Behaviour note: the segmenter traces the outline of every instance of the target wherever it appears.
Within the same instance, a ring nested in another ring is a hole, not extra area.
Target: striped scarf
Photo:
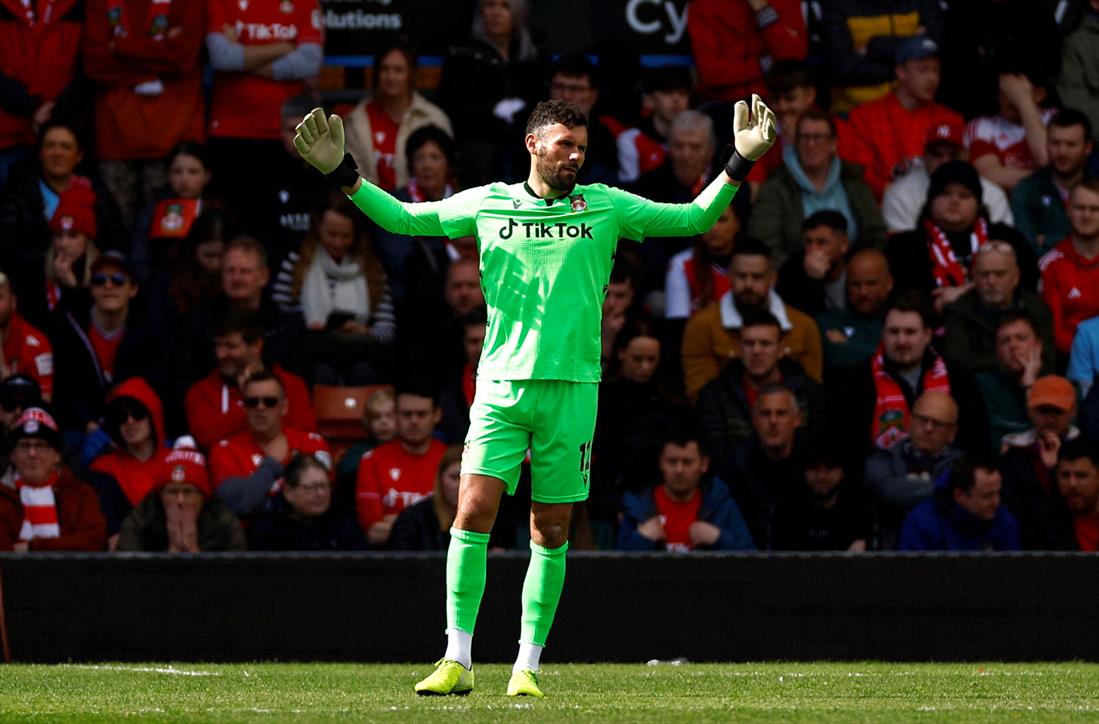
[[[59,480],[59,473],[55,472],[40,485],[31,485],[19,479],[16,482],[24,512],[24,519],[19,537],[19,542],[27,542],[34,539],[59,538],[60,530],[53,485]]]
[[[967,271],[958,260],[946,235],[930,218],[923,223],[928,236],[928,250],[932,265],[932,272],[935,279],[936,287],[952,287],[965,285],[969,280]],[[989,240],[988,225],[984,218],[979,218],[970,235],[970,257]]]
[[[909,436],[907,430],[910,419],[910,409],[900,385],[885,369],[883,348],[880,344],[872,360],[872,373],[876,394],[874,414],[872,424],[872,439],[875,446],[880,449],[887,449],[896,442]],[[929,390],[950,393],[950,381],[945,364],[940,356],[932,352],[935,361],[923,372],[920,388],[914,391],[916,395]]]

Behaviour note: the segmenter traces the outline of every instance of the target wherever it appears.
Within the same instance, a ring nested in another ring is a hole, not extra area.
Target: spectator
[[[359,523],[366,533],[371,546],[383,547],[387,545],[394,521],[399,513],[431,493],[439,462],[446,449],[445,445],[431,436],[441,417],[434,394],[425,389],[409,386],[398,390],[396,397],[397,438],[363,454],[359,466],[356,488],[356,502]]]
[[[439,427],[443,437],[449,444],[457,444],[464,440],[470,424],[470,412],[476,389],[477,370],[486,334],[487,320],[486,312],[480,308],[476,308],[463,319],[463,345],[466,361],[459,374],[452,377],[442,392],[440,399],[441,421]]]
[[[1072,531],[1079,551],[1096,552],[1099,548],[1099,458],[1093,446],[1079,440],[1067,444],[1060,452],[1057,473],[1058,494],[1071,514]]]
[[[936,391],[950,394],[952,380],[946,364],[930,345],[933,332],[931,309],[922,295],[911,293],[897,296],[887,307],[880,344],[871,359],[852,369],[848,378],[831,384],[833,415],[829,418],[849,434],[852,445],[852,459],[858,459],[868,445],[885,450],[908,435],[912,403],[926,391]]]
[[[706,101],[734,102],[764,91],[764,72],[777,60],[804,60],[807,52],[807,33],[799,4],[792,0],[737,0],[730,4],[717,0],[693,0],[688,8],[687,25],[692,51],[699,74],[699,97]]]
[[[853,109],[850,115],[850,152],[844,157],[865,167],[865,179],[879,199],[886,187],[895,179],[903,175],[909,163],[920,155],[929,132],[936,127],[962,125],[962,116],[934,101],[940,80],[939,46],[928,36],[914,36],[905,39],[897,46],[895,63],[896,83],[893,91]]]
[[[914,36],[924,36],[938,44],[942,44],[943,28],[940,4],[934,0],[839,0],[825,6],[822,31],[833,85],[832,111],[845,112],[856,106],[878,98],[888,93],[894,77],[898,48],[905,39]]]
[[[316,430],[316,418],[307,386],[301,378],[286,370],[277,362],[269,363],[265,353],[265,340],[261,320],[256,312],[238,311],[222,317],[215,328],[213,338],[217,366],[208,376],[195,383],[187,390],[184,402],[188,426],[200,448],[209,450],[220,440],[230,438],[247,430],[247,415],[244,406],[243,388],[252,374],[268,369],[279,379],[287,400],[286,422],[289,427],[310,432]]]
[[[877,511],[878,531],[878,548],[891,551],[896,545],[898,534],[905,516],[917,505],[931,498],[937,484],[948,474],[962,454],[953,444],[958,428],[958,406],[948,392],[927,391],[916,400],[907,428],[907,435],[886,448],[872,450],[865,462],[864,482]]]
[[[169,259],[174,243],[186,238],[203,208],[207,188],[212,178],[210,159],[205,147],[193,142],[184,142],[171,148],[167,155],[166,183],[159,184],[147,194],[149,200],[138,212],[133,224],[132,253],[139,283],[144,284],[154,283],[158,288],[168,285],[171,274]],[[119,168],[130,168],[120,162]]]
[[[395,519],[389,542],[390,549],[401,551],[446,551],[450,540],[450,529],[456,516],[461,465],[462,445],[450,445],[440,459],[432,494],[403,510]]]
[[[817,87],[815,78],[805,62],[790,60],[780,60],[773,63],[764,76],[768,104],[776,115],[778,136],[772,150],[759,159],[746,178],[750,184],[752,199],[756,199],[761,186],[777,166],[782,165],[786,146],[794,144],[798,120],[805,113],[817,107]]]
[[[127,517],[123,523],[116,550],[121,551],[184,553],[244,551],[246,547],[245,535],[238,520],[228,508],[212,494],[211,483],[205,457],[195,449],[175,449],[166,457],[157,480],[157,485]]]
[[[715,467],[726,472],[735,447],[753,435],[752,412],[760,390],[781,383],[796,395],[802,417],[801,425],[810,436],[824,425],[824,394],[819,384],[806,375],[802,367],[785,356],[781,345],[782,329],[778,320],[766,310],[744,317],[740,332],[740,349],[737,356],[728,363],[715,379],[707,383],[699,393],[697,411],[707,449],[714,451]]]
[[[1080,391],[1081,399],[1087,398],[1091,389],[1095,384],[1096,377],[1099,376],[1099,317],[1093,317],[1080,323],[1077,328],[1071,348],[1066,376]]]
[[[850,245],[845,217],[838,211],[828,209],[815,212],[802,223],[803,246],[789,256],[779,270],[776,288],[778,294],[792,306],[809,315],[815,316],[829,309],[843,309],[846,305],[846,258]]]
[[[668,154],[663,165],[641,176],[636,188],[639,194],[658,201],[673,203],[691,202],[712,177],[712,163],[716,146],[716,137],[712,120],[701,111],[687,110],[674,117],[668,135]],[[670,258],[688,245],[688,240],[670,236],[643,244],[637,250],[643,266],[641,289],[644,293],[661,285]]]
[[[419,306],[415,311],[409,310],[408,322],[401,321],[399,328],[404,338],[400,345],[404,351],[401,357],[408,362],[409,367],[431,377],[436,385],[441,387],[465,366],[466,357],[462,343],[464,332],[462,319],[476,309],[485,309],[484,295],[481,285],[479,263],[476,257],[460,256],[447,264],[442,282],[442,307],[436,307],[436,302]]]
[[[1076,392],[1069,381],[1062,377],[1051,375],[1037,379],[1027,392],[1027,411],[1032,426],[1028,430],[1004,436],[1001,468],[1004,480],[1004,503],[1018,520],[1024,548],[1041,550],[1071,548],[1073,543],[1066,543],[1063,522],[1063,510],[1057,488],[1056,469],[1060,453],[1070,442],[1080,438],[1080,430],[1072,424],[1077,408]]]
[[[106,408],[102,428],[111,448],[90,462],[88,480],[96,490],[107,525],[108,549],[113,551],[117,545],[119,532],[126,517],[148,494],[159,486],[165,460],[171,451],[166,438],[163,409],[160,398],[144,379],[133,377],[112,389]]]
[[[713,227],[696,239],[691,247],[673,256],[669,262],[665,279],[664,319],[685,320],[718,299],[731,289],[727,274],[734,247],[743,227],[743,205],[737,203],[736,199],[748,197],[739,195],[734,200],[721,214]]]
[[[219,0],[208,0],[206,45],[214,77],[209,112],[209,140],[212,157],[221,163],[213,170],[223,196],[231,208],[238,210],[246,226],[264,212],[247,194],[256,178],[265,178],[276,168],[274,161],[280,157],[281,113],[284,102],[302,92],[306,81],[318,75],[323,61],[323,31],[318,0],[309,0],[276,6],[269,3],[226,3]]]
[[[804,487],[789,497],[779,500],[776,504],[773,523],[772,548],[776,550],[865,552],[873,541],[874,529],[873,511],[856,483],[848,477],[837,445],[825,437],[818,436],[809,440],[804,451]]]
[[[822,355],[819,331],[811,318],[785,304],[772,288],[775,276],[768,249],[758,242],[747,241],[734,249],[729,274],[731,290],[688,321],[683,340],[682,355],[686,392],[693,399],[707,382],[716,377],[740,347],[740,330],[744,315],[757,311],[769,311],[782,324],[784,353],[800,365],[812,379],[821,379]]]
[[[820,330],[823,344],[824,378],[828,384],[834,375],[843,373],[869,359],[873,354],[881,338],[882,322],[893,283],[886,258],[883,253],[875,249],[864,249],[853,255],[846,265],[845,274],[846,305],[843,309],[826,310],[816,316],[815,320]]]
[[[1002,476],[992,461],[978,459],[961,459],[950,473],[948,486],[940,487],[935,498],[919,504],[906,517],[901,530],[898,549],[910,551],[1012,551],[1020,549],[1019,527],[1014,518],[1001,503]]]
[[[885,225],[871,189],[862,178],[861,169],[840,159],[836,152],[836,123],[828,115],[812,109],[801,116],[797,124],[795,142],[783,148],[784,165],[777,168],[759,190],[748,229],[749,236],[764,242],[771,250],[777,266],[802,246],[802,223],[817,211],[828,209],[840,212],[847,222],[847,234],[859,247],[880,247],[885,241]]]
[[[16,486],[15,482],[17,474],[12,459],[14,442],[12,434],[20,417],[26,408],[42,406],[41,392],[38,385],[31,377],[19,374],[6,377],[0,380],[0,488],[5,487],[14,490]]]
[[[32,308],[39,318],[45,309],[52,313],[60,307],[61,299],[67,294],[83,299],[83,293],[89,284],[92,264],[101,252],[94,240],[97,230],[93,209],[94,202],[93,193],[82,185],[65,190],[61,195],[57,208],[50,222],[52,241],[46,256],[44,283],[39,282],[37,292],[31,299],[33,303],[25,306]]]
[[[1030,427],[1026,401],[1027,391],[1039,377],[1049,374],[1052,369],[1051,357],[1045,353],[1052,345],[1039,334],[1039,327],[1033,315],[1026,310],[1006,311],[1000,316],[995,328],[996,359],[997,367],[980,372],[974,377],[982,403],[989,430],[988,451],[1000,452],[1005,435],[1023,432]]]
[[[0,112],[0,185],[4,182],[13,164],[30,154],[36,136],[51,119],[71,113],[82,104],[84,93],[77,67],[81,36],[84,31],[85,9],[70,2],[57,9],[54,5],[45,6],[45,12],[35,3],[26,3],[5,13],[0,25],[3,41],[0,45],[0,67],[3,67],[5,104]],[[11,269],[5,261],[4,268]]]
[[[405,154],[410,177],[404,187],[396,191],[396,197],[402,201],[436,201],[451,197],[456,190],[454,175],[456,160],[454,142],[446,132],[435,126],[424,126],[411,133],[405,143]],[[373,230],[378,253],[391,285],[395,301],[400,302],[406,298],[406,269],[414,250],[427,256],[416,261],[434,261],[435,249],[447,249],[452,243],[445,237],[412,237],[395,235],[378,228]],[[436,288],[428,289],[412,284],[412,295],[419,293],[435,300],[440,294],[442,284],[438,283]],[[432,277],[431,282],[439,281]]]
[[[6,379],[12,375],[23,374],[33,379],[43,399],[48,402],[52,398],[54,371],[52,347],[47,337],[19,314],[17,310],[17,299],[10,279],[4,272],[0,272],[0,343],[3,353],[0,359],[0,379]]]
[[[1040,107],[1046,98],[1045,80],[1022,73],[1003,69],[998,77],[999,97],[999,115],[978,117],[971,121],[967,129],[967,143],[973,164],[980,174],[997,184],[1010,193],[1016,184],[1035,170],[1048,164],[1046,127],[1055,111]]]
[[[86,152],[74,125],[63,121],[50,121],[39,128],[38,162],[25,164],[13,172],[0,198],[0,266],[11,276],[17,296],[22,300],[24,316],[40,327],[46,323],[47,307],[43,298],[43,270],[53,231],[49,223],[56,218],[62,192],[71,188],[81,188],[74,199],[79,207],[92,206],[86,215],[92,221],[79,225],[95,230],[89,236],[97,241],[100,249],[124,249],[127,237],[116,206],[105,186],[75,173]],[[5,117],[0,114],[0,129]]]
[[[626,323],[615,338],[612,355],[613,361],[599,388],[599,402],[593,444],[591,487],[588,506],[593,535],[600,547],[613,547],[623,491],[629,489],[635,492],[655,467],[663,439],[670,427],[676,426],[685,415],[686,410],[682,400],[666,388],[663,382],[662,343],[651,324],[643,319],[635,319]]]
[[[262,370],[250,373],[242,387],[243,399],[248,429],[220,442],[210,450],[210,470],[217,496],[239,517],[249,516],[267,508],[271,497],[279,493],[285,468],[296,454],[313,454],[331,471],[332,461],[327,444],[319,435],[283,424],[288,410],[286,392],[279,377],[271,371]]]
[[[248,528],[248,546],[250,550],[285,551],[342,551],[367,549],[366,540],[352,513],[340,510],[333,505],[332,486],[328,466],[312,454],[298,454],[286,466],[283,485],[280,492],[281,497],[273,507],[260,513]]]
[[[1005,242],[993,240],[980,247],[973,256],[971,276],[973,287],[945,309],[946,330],[944,355],[951,364],[972,373],[995,369],[997,365],[997,347],[995,335],[998,320],[1002,315],[1023,310],[1032,317],[1044,343],[1042,365],[1051,369],[1054,363],[1052,321],[1049,311],[1035,292],[1019,287],[1020,272],[1013,248]]]
[[[661,481],[638,492],[626,492],[622,501],[622,517],[618,540],[619,549],[629,551],[652,551],[687,552],[695,550],[755,550],[756,546],[742,516],[725,483],[718,477],[706,478],[710,460],[703,450],[699,437],[688,429],[681,429],[667,437],[661,449],[658,466]]]
[[[1061,59],[1061,67],[1056,87],[1062,102],[1066,107],[1079,109],[1088,116],[1092,130],[1099,129],[1099,53],[1096,53],[1099,24],[1099,0],[1089,0],[1088,5],[1089,10],[1082,24],[1065,39]]]
[[[359,102],[346,116],[346,148],[353,156],[364,178],[391,192],[408,184],[410,171],[406,155],[406,143],[411,134],[418,129],[430,125],[441,129],[449,135],[453,133],[449,118],[439,107],[427,100],[416,91],[417,60],[414,49],[406,40],[400,40],[385,47],[374,55],[373,96]]]
[[[109,392],[114,385],[132,377],[142,377],[155,389],[167,391],[171,382],[165,374],[170,339],[146,306],[137,301],[139,288],[129,261],[117,252],[108,252],[97,257],[90,267],[91,304],[84,306],[73,300],[59,313],[54,338],[58,359],[64,362],[59,365],[56,381],[58,419],[64,430],[91,432],[96,428],[104,412]]]
[[[690,75],[685,69],[672,67],[650,69],[645,79],[645,91],[642,97],[642,113],[637,125],[630,128],[616,127],[615,140],[618,160],[617,181],[623,184],[636,183],[641,176],[662,166],[667,156],[668,138],[675,117],[690,107],[691,87]]]
[[[589,143],[583,166],[582,175],[585,183],[605,182],[611,184],[618,183],[619,160],[614,131],[622,125],[610,115],[595,111],[600,98],[599,75],[586,54],[562,55],[550,73],[548,99],[564,101],[575,104],[589,121]],[[505,175],[509,177],[520,177],[527,172],[528,155],[524,152],[508,156]],[[526,113],[520,123],[517,118],[511,125],[517,136],[525,136],[526,118],[530,116]],[[518,149],[525,147],[520,142],[512,147]]]
[[[302,247],[301,254],[294,267],[291,297],[300,303],[306,325],[312,334],[312,379],[321,384],[354,385],[376,384],[383,379],[389,350],[396,340],[396,320],[384,270],[374,250],[365,218],[342,193],[334,192],[326,201]]]
[[[772,384],[760,390],[753,408],[753,421],[754,435],[737,447],[729,471],[715,470],[717,475],[733,481],[733,494],[746,520],[753,539],[760,551],[772,548],[772,526],[774,507],[778,500],[788,497],[804,486],[803,445],[798,431],[802,418],[795,394],[783,384]]]
[[[890,183],[886,189],[882,201],[882,212],[890,234],[908,231],[918,227],[921,215],[927,199],[931,176],[943,163],[967,160],[967,151],[964,144],[964,126],[959,122],[935,125],[929,128],[924,144],[922,158],[913,159],[902,176]],[[990,223],[1013,225],[1014,217],[1007,196],[1001,188],[984,177],[980,177],[981,199],[988,211]]]
[[[183,322],[177,354],[177,383],[190,385],[215,367],[214,349],[211,344],[218,321],[232,312],[250,311],[259,312],[264,338],[264,350],[269,359],[275,360],[294,372],[300,372],[303,358],[301,338],[304,332],[300,317],[280,311],[276,304],[265,292],[271,274],[267,255],[261,243],[252,237],[240,236],[227,243],[222,254],[220,294],[212,300],[196,308]]]
[[[8,436],[13,446],[12,460],[16,473],[15,489],[0,485],[0,550],[19,552],[36,551],[103,551],[106,547],[106,526],[94,490],[85,482],[75,477],[61,459],[62,442],[59,428],[50,412],[43,407],[28,407],[23,413]]]
[[[1034,251],[1022,236],[1013,229],[1001,224],[990,224],[982,205],[982,190],[978,174],[972,166],[962,160],[941,164],[931,177],[925,206],[916,230],[891,236],[885,248],[898,291],[918,290],[930,294],[939,313],[973,286],[968,272],[976,251],[991,239],[1006,241],[1015,251],[1023,288],[1033,290],[1037,287],[1037,269]]]
[[[641,283],[641,269],[638,261],[631,251],[621,248],[621,243],[614,257],[602,307],[601,332],[601,359],[603,372],[607,373],[613,362],[614,345],[619,334],[628,322],[638,319],[642,313],[639,287]]]
[[[235,236],[234,222],[227,212],[219,208],[207,207],[195,220],[185,238],[177,241],[170,246],[168,268],[170,276],[169,292],[175,316],[186,319],[195,308],[215,300],[221,288],[221,271],[223,255],[226,243]]]
[[[82,48],[83,71],[98,84],[95,106],[96,150],[104,180],[119,204],[124,223],[129,226],[140,206],[153,200],[154,192],[168,180],[164,160],[174,145],[184,141],[201,141],[204,136],[203,66],[200,60],[206,21],[206,4],[196,1],[171,4],[144,1],[121,6],[105,0],[91,0],[87,3]]]
[[[1078,183],[1071,192],[1068,212],[1072,235],[1059,242],[1054,249],[1042,257],[1040,264],[1042,281],[1042,299],[1048,307],[1052,316],[1056,350],[1059,355],[1067,355],[1070,351],[1077,326],[1081,321],[1099,315],[1099,179],[1087,179]]]
[[[1018,182],[1012,191],[1011,200],[1016,226],[1039,253],[1046,253],[1059,241],[1067,237],[1072,232],[1068,216],[1069,199],[1072,188],[1083,179],[1085,166],[1092,151],[1092,128],[1086,116],[1073,109],[1063,109],[1050,119],[1046,139],[1048,164]]]
[[[353,444],[345,450],[338,463],[336,473],[335,503],[339,507],[351,508],[354,504],[356,481],[360,461],[365,453],[384,443],[394,439],[397,434],[395,400],[393,389],[389,385],[372,392],[365,400],[363,417],[366,436],[364,440]]]

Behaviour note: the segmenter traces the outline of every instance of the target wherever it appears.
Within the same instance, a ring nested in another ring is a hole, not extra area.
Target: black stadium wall
[[[595,554],[570,554],[565,591],[545,657],[546,661],[642,661],[682,657],[694,661],[817,660],[969,661],[1099,660],[1099,556],[1080,554],[950,554],[798,555],[695,554],[687,556]],[[108,661],[239,661],[272,660],[394,662],[434,660],[444,648],[444,557],[440,554],[211,554],[192,556],[143,555],[5,554],[0,555],[0,580],[12,659],[21,662]],[[477,661],[508,661],[514,656],[526,555],[504,554],[490,556],[488,585],[479,617],[474,652]]]

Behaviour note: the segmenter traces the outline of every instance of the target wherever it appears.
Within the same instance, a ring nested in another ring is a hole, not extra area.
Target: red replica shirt
[[[281,108],[285,101],[302,92],[304,85],[298,80],[279,81],[266,79],[246,72],[218,72],[215,78],[210,114],[210,136],[277,140],[280,136]],[[320,9],[317,0],[209,0],[207,33],[223,33],[226,25],[232,27],[240,44],[248,46],[287,42],[299,45],[306,43],[323,44]]]
[[[53,377],[53,362],[52,347],[46,335],[34,327],[17,313],[13,313],[3,340],[3,355],[9,374],[26,374],[37,382],[44,396],[52,395]]]
[[[147,461],[141,461],[131,455],[116,451],[95,458],[90,465],[91,470],[113,477],[133,507],[138,506],[148,493],[157,487],[160,476],[163,472],[164,461],[170,452],[169,448],[159,447]]]
[[[412,454],[405,449],[399,440],[391,440],[364,454],[359,464],[356,487],[356,503],[359,521],[364,530],[387,515],[400,512],[432,493],[439,464],[447,446],[437,440],[432,440],[428,451],[421,455]]]
[[[230,438],[247,429],[247,421],[243,407],[243,396],[236,384],[228,384],[215,369],[210,375],[194,384],[188,389],[184,401],[188,427],[200,448],[208,450],[221,440]],[[315,431],[317,426],[315,414],[307,386],[301,378],[275,365],[272,370],[282,383],[287,396],[288,408],[284,421],[284,426],[307,431]]]
[[[1022,126],[1011,122],[1000,116],[975,118],[966,129],[966,142],[969,149],[969,160],[974,161],[989,154],[997,156],[1005,168],[1035,170],[1039,167],[1032,155],[1026,139],[1025,130]],[[1042,120],[1046,126],[1055,113],[1055,109],[1043,109]]]
[[[1049,308],[1053,319],[1055,348],[1062,354],[1069,354],[1077,326],[1083,320],[1099,315],[1099,257],[1089,260],[1076,253],[1070,238],[1062,241],[1053,249],[1041,258],[1039,263],[1042,281],[1042,299]]]
[[[1074,519],[1076,537],[1081,551],[1090,552],[1094,552],[1099,551],[1099,514],[1076,516]]]
[[[693,549],[689,536],[689,531],[691,524],[698,520],[698,514],[701,507],[702,495],[697,488],[691,498],[686,501],[677,501],[670,498],[666,493],[663,486],[658,486],[654,491],[654,502],[661,519],[665,534],[665,546],[668,551],[688,551]]]
[[[399,126],[377,102],[371,101],[365,107],[370,123],[374,152],[373,162],[376,168],[377,178],[377,185],[384,189],[391,191],[396,190],[396,144]]]
[[[246,431],[226,440],[221,441],[211,449],[209,457],[209,467],[215,486],[219,486],[224,480],[234,477],[248,477],[257,470],[265,457],[265,453],[258,443],[254,440],[250,431]],[[287,457],[280,462],[284,467],[296,454],[314,454],[331,472],[332,461],[329,449],[323,438],[317,434],[292,428],[284,428],[289,450]],[[272,488],[269,494],[277,493],[281,486],[281,478]]]
[[[119,346],[125,334],[125,328],[123,327],[109,334],[102,331],[93,323],[88,330],[88,338],[93,348],[105,379],[109,381],[113,378],[113,369],[116,359]]]
[[[885,187],[893,178],[895,170],[903,168],[906,163],[923,156],[926,138],[930,129],[940,125],[961,126],[964,120],[961,115],[935,102],[930,103],[914,110],[908,110],[901,105],[895,93],[890,93],[880,98],[856,107],[850,112],[848,133],[844,134],[848,143],[842,143],[841,156],[865,167],[865,179],[880,200]]]

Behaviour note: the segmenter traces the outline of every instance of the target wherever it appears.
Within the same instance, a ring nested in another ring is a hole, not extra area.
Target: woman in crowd
[[[236,235],[235,222],[228,212],[218,207],[207,206],[193,223],[186,237],[176,241],[171,246],[169,267],[171,276],[170,293],[177,315],[183,319],[195,307],[205,302],[212,301],[221,289],[221,263],[225,244]]]
[[[440,461],[434,484],[433,494],[402,511],[394,522],[389,541],[389,547],[393,550],[416,551],[439,551],[446,550],[450,540],[450,529],[456,515],[461,463],[462,445],[452,445],[445,451]]]
[[[719,298],[730,289],[727,273],[735,243],[743,228],[744,204],[737,204],[736,199],[741,198],[747,201],[747,194],[734,197],[734,201],[722,213],[711,229],[698,237],[692,247],[676,254],[670,260],[666,276],[665,289],[665,319],[685,319]]]

